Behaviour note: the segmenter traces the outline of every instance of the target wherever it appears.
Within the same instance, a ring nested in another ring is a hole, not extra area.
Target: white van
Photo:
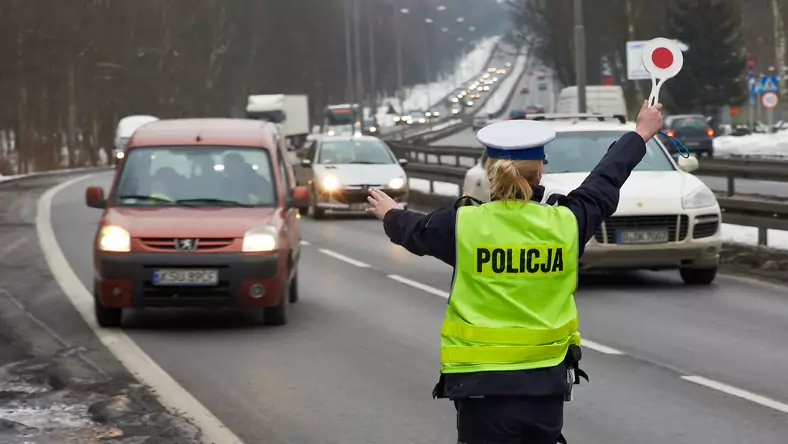
[[[618,114],[626,117],[628,114],[623,90],[621,86],[607,86],[595,85],[593,86],[586,86],[586,112],[592,114],[614,115]],[[564,88],[560,91],[556,107],[556,113],[561,114],[574,114],[579,113],[577,86],[571,86]]]
[[[130,138],[136,130],[145,124],[160,120],[154,116],[139,115],[128,116],[120,120],[116,129],[114,158],[119,159],[123,159],[125,148]]]

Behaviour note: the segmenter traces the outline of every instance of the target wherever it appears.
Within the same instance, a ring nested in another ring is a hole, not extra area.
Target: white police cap
[[[556,138],[556,132],[550,125],[532,120],[510,120],[491,124],[481,129],[477,134],[478,141],[485,146],[489,158],[496,158],[518,160],[545,160],[544,146]]]

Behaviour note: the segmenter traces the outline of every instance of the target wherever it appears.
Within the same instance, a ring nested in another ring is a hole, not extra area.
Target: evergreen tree
[[[675,8],[669,16],[668,25],[669,35],[687,45],[689,49],[684,54],[684,63],[682,71],[675,77],[669,80],[666,86],[678,108],[674,112],[699,112],[710,116],[720,107],[727,105],[736,106],[742,104],[746,97],[743,75],[746,67],[742,29],[741,11],[737,0],[678,0]]]

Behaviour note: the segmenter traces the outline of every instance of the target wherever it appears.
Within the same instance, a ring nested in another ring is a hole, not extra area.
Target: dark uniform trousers
[[[564,441],[561,433],[563,426],[563,409],[565,401],[564,396],[521,397],[515,396],[460,399],[454,401],[457,412],[458,444],[554,444]]]

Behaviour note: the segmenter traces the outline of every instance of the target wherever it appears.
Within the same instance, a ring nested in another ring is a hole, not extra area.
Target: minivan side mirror
[[[86,190],[85,197],[86,205],[91,208],[100,209],[106,209],[106,201],[102,187],[88,187]]]
[[[301,165],[308,168],[311,167],[312,163],[310,159],[305,158],[301,160]]]
[[[408,165],[409,162],[408,159],[404,158],[399,158],[398,161],[399,164],[404,167]]]
[[[680,169],[688,173],[691,173],[699,169],[699,161],[695,155],[690,155],[689,157],[685,158],[681,155],[678,160],[678,165]]]

